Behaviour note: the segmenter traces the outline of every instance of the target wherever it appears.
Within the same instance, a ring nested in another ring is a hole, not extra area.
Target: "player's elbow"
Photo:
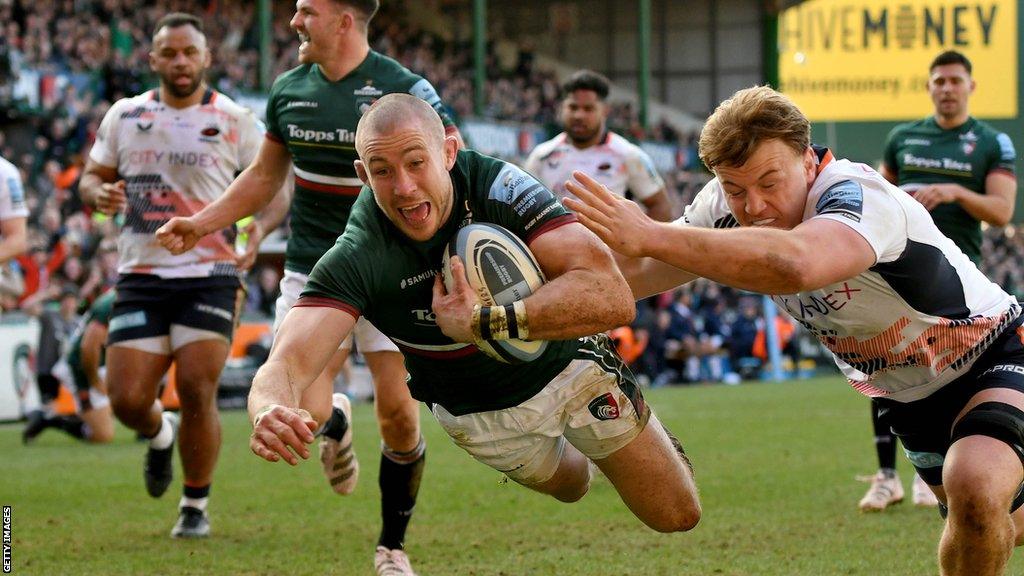
[[[611,309],[609,313],[613,318],[614,322],[613,327],[624,326],[632,323],[635,318],[636,312],[636,307],[633,298],[633,293],[630,287],[621,276],[615,278],[613,289],[608,291],[608,301]]]

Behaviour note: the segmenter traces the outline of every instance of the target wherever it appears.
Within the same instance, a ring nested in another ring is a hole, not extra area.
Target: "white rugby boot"
[[[904,498],[904,490],[900,481],[898,474],[894,473],[890,476],[880,471],[871,479],[871,486],[858,505],[861,511],[868,512],[877,512],[885,510],[889,506],[902,502]]]
[[[376,546],[374,563],[377,576],[417,576],[413,570],[407,554],[402,549],[389,549],[382,546]]]
[[[923,479],[916,472],[912,484],[912,501],[915,506],[926,507],[937,507],[939,503],[937,498],[934,493]]]
[[[333,393],[332,405],[344,414],[347,422],[347,428],[340,441],[334,439],[322,434],[319,447],[319,454],[324,473],[333,490],[340,495],[347,495],[352,493],[356,488],[359,472],[359,464],[355,454],[352,439],[352,411],[350,401],[346,395],[341,393]]]

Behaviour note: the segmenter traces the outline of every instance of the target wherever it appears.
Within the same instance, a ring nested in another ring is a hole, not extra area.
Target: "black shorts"
[[[968,372],[924,399],[907,403],[901,403],[882,398],[878,400],[880,417],[888,417],[893,432],[902,441],[907,456],[923,479],[930,485],[942,485],[942,465],[950,445],[952,426],[957,416],[974,395],[986,389],[1005,388],[1024,392],[1024,334],[1017,331],[1024,320],[1022,316],[1014,320],[977,360]]]
[[[232,276],[218,276],[202,278],[165,279],[154,275],[128,274],[121,277],[116,286],[117,294],[109,324],[107,346],[133,341],[145,342],[145,346],[133,346],[150,352],[168,354],[188,342],[203,339],[203,335],[216,334],[230,342],[236,323],[241,292],[240,280]],[[185,336],[177,337],[171,326],[181,327]]]

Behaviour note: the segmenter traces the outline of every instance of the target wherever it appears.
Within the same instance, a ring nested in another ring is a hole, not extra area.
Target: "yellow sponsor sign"
[[[1018,111],[1018,79],[1017,0],[982,0],[978,2],[927,0],[809,0],[784,11],[779,17],[779,77],[781,90],[792,98],[812,121],[908,120],[926,116],[934,111],[927,90],[928,67],[934,56],[947,49],[959,50],[971,60],[977,89],[970,101],[971,114],[983,118],[1016,118]]]

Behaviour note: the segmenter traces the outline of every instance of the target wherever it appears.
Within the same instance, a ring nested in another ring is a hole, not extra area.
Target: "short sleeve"
[[[421,99],[428,103],[439,115],[446,129],[455,127],[455,122],[448,113],[433,85],[427,80],[419,77],[409,89],[408,93]]]
[[[96,138],[89,155],[90,159],[100,165],[108,167],[117,167],[119,163],[118,150],[118,131],[124,100],[120,100],[112,106],[104,117],[97,132]]]
[[[990,173],[995,171],[1008,172],[1012,175],[1015,175],[1016,152],[1012,141],[1008,135],[1004,133],[997,133],[995,137],[996,146],[990,160],[988,172]]]
[[[882,161],[884,166],[888,168],[893,174],[897,174],[899,169],[896,150],[897,144],[897,137],[900,130],[899,126],[890,131],[886,139],[883,151],[883,156]]]
[[[665,187],[664,181],[658,173],[650,156],[640,148],[634,146],[626,161],[628,180],[628,188],[638,200],[644,200],[652,196]]]
[[[511,163],[499,162],[500,169],[490,182],[487,197],[494,214],[492,215],[495,222],[514,232],[528,243],[541,234],[565,224],[575,221],[576,217],[563,207],[554,194],[533,176]]]
[[[28,211],[25,202],[25,198],[24,189],[19,175],[15,168],[11,170],[0,173],[0,220],[6,220],[16,218],[23,218],[28,216]]]
[[[372,295],[379,292],[373,285],[373,256],[368,256],[378,252],[371,247],[362,245],[360,239],[376,237],[367,233],[367,202],[373,203],[372,194],[361,193],[353,208],[345,232],[315,265],[296,305],[328,306],[345,310],[357,318],[372,306]]]
[[[816,201],[814,218],[831,219],[842,223],[852,228],[868,241],[875,253],[877,263],[883,263],[896,259],[904,250],[908,237],[907,219],[902,207],[893,196],[881,188],[881,184],[866,184],[853,180],[842,180],[828,187]]]
[[[265,136],[279,143],[284,143],[285,139],[278,126],[277,109],[278,96],[282,80],[278,79],[273,85],[267,100],[267,105],[265,111],[266,122],[265,127],[266,131]]]
[[[240,170],[243,170],[251,164],[255,159],[257,155],[266,131],[265,125],[257,119],[254,113],[246,109],[239,117],[239,132],[238,163]]]

